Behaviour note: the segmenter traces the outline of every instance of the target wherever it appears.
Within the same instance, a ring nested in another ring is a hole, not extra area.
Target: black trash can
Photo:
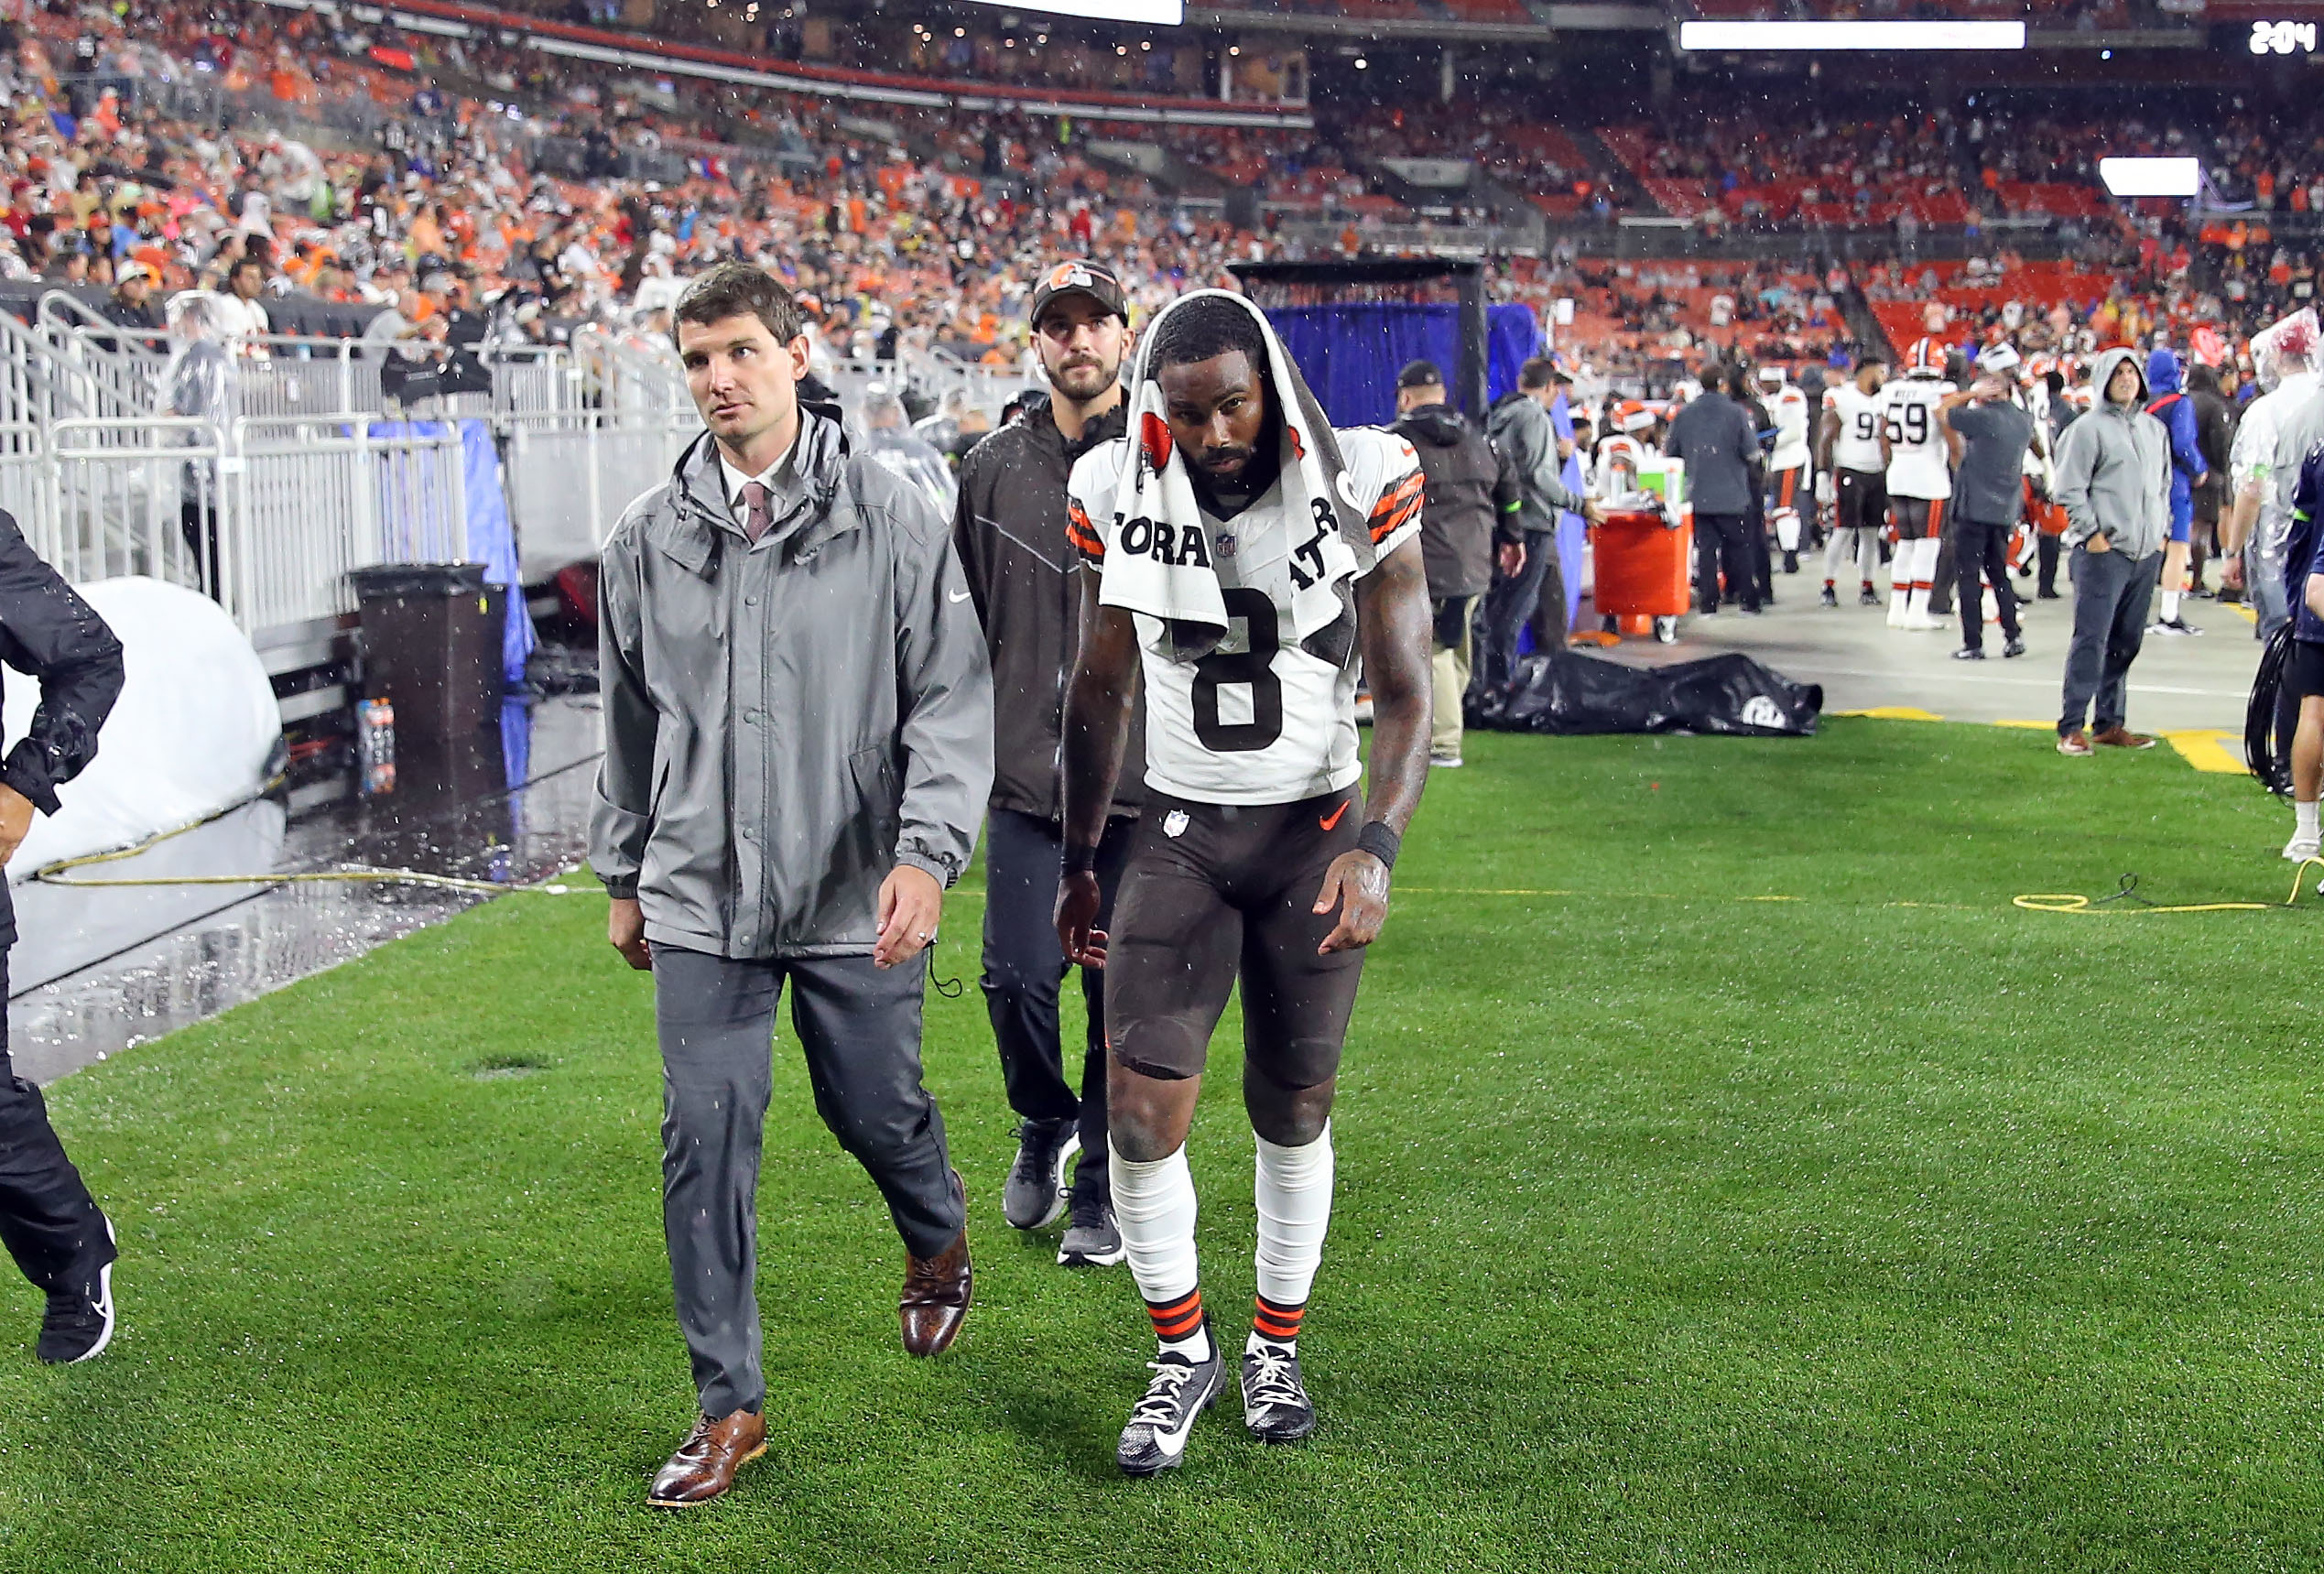
[[[484,584],[484,566],[477,563],[380,565],[350,571],[359,605],[364,700],[386,700],[393,708],[399,787],[414,785],[414,773],[474,789],[478,768],[501,759],[499,733],[504,689],[502,648],[506,592]]]

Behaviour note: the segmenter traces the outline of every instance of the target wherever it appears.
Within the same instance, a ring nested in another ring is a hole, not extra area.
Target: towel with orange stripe
[[[1243,510],[1223,532],[1234,538],[1244,585],[1268,565],[1287,565],[1290,638],[1303,642],[1337,624],[1352,626],[1352,583],[1419,526],[1425,483],[1414,449],[1401,436],[1372,428],[1333,429],[1262,309],[1243,296],[1227,291],[1195,291],[1175,300],[1145,327],[1132,380],[1126,436],[1098,447],[1076,463],[1069,487],[1068,538],[1085,560],[1102,566],[1101,601],[1157,619],[1174,660],[1190,661],[1211,653],[1230,626],[1213,552],[1212,526],[1202,515],[1185,457],[1177,451],[1148,357],[1170,313],[1208,296],[1232,300],[1254,318],[1267,348],[1273,409],[1280,416],[1279,500]]]

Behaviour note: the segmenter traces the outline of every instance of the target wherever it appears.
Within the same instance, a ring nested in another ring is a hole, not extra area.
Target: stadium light
[[[1011,11],[1069,16],[1101,20],[1158,26],[1178,26],[1184,20],[1184,0],[975,0],[975,3],[1002,7]]]
[[[1679,27],[1679,47],[1688,52],[1773,51],[1965,51],[2021,50],[2025,48],[2025,24],[2021,21],[1689,21]]]
[[[2116,198],[2162,197],[2170,198],[2194,198],[2200,193],[2202,176],[2200,161],[2194,157],[2112,157],[2100,159],[2100,174],[2108,191]]]

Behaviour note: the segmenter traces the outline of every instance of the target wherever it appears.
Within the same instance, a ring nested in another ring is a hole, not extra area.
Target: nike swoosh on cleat
[[[1319,823],[1321,830],[1328,832],[1334,829],[1343,816],[1352,799],[1342,801],[1329,817],[1319,817]]]

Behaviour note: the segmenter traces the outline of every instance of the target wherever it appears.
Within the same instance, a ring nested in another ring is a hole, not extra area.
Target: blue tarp
[[[1412,359],[1436,362],[1449,378],[1457,377],[1460,362],[1459,308],[1455,305],[1369,303],[1267,309],[1267,316],[1334,426],[1385,425],[1395,419],[1395,387],[1397,372]],[[1489,398],[1495,399],[1515,387],[1522,362],[1543,352],[1543,333],[1530,306],[1510,304],[1487,307]],[[1485,411],[1469,412],[1482,424]]]
[[[457,422],[462,444],[465,538],[469,560],[485,565],[484,581],[506,591],[503,651],[505,682],[512,690],[521,686],[537,640],[519,580],[518,557],[503,483],[501,461],[487,423],[471,417]],[[443,437],[454,423],[438,422],[375,422],[367,429],[374,440],[410,437]],[[391,542],[410,532],[402,528],[395,514],[407,505],[390,479],[382,483],[385,534]]]

